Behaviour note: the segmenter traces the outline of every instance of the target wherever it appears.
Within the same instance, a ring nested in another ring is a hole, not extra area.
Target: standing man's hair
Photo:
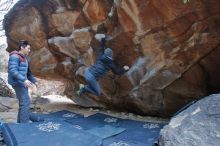
[[[30,45],[28,41],[26,40],[19,40],[18,44],[19,48],[20,51],[21,47],[25,48],[26,46]]]

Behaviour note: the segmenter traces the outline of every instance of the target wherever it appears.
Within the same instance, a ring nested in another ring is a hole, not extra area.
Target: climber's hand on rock
[[[125,65],[124,67],[123,65],[124,70],[128,71],[129,70],[129,66]]]
[[[105,40],[106,36],[105,34],[96,34],[95,37],[98,41],[102,41]]]

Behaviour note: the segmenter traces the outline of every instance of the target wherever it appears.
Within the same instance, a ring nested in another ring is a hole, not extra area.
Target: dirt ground
[[[167,123],[169,119],[164,119],[152,117],[146,117],[138,115],[135,115],[131,113],[120,112],[116,112],[102,109],[103,110],[91,108],[85,108],[77,106],[73,101],[65,97],[57,95],[49,95],[47,96],[40,97],[36,96],[31,98],[31,105],[30,110],[31,112],[42,113],[47,113],[65,110],[71,111],[77,113],[82,114],[86,117],[93,114],[98,113],[102,113],[113,116],[118,118],[129,119],[140,121],[148,122],[163,123]],[[4,97],[0,97],[0,118],[3,122],[10,123],[16,123],[17,119],[18,104],[18,100],[16,98]],[[0,131],[0,146],[6,146],[4,142],[3,138]]]
[[[86,117],[93,114],[98,113],[102,113],[110,115],[116,117],[126,119],[131,119],[139,121],[154,122],[159,122],[159,123],[168,121],[168,119],[157,118],[153,117],[149,117],[137,115],[131,114],[133,113],[117,112],[103,109],[87,108],[80,107],[78,106],[72,101],[66,97],[57,95],[49,95],[47,96],[38,97],[36,96],[31,98],[31,105],[30,110],[31,112],[42,113],[48,113],[63,110],[68,110],[77,113],[82,114]],[[4,97],[0,97],[0,115],[1,119],[5,122],[16,122],[18,107],[18,100],[15,98]]]

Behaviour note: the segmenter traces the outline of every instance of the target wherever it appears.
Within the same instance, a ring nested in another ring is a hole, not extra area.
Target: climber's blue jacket
[[[98,57],[96,63],[97,64],[95,64],[90,67],[89,66],[89,71],[93,74],[96,79],[97,80],[103,77],[108,71],[112,70],[113,73],[119,75],[121,75],[125,73],[127,71],[122,68],[119,68],[114,62],[111,58],[108,57],[108,54],[104,53],[105,41],[105,39],[102,39],[98,50]]]
[[[27,79],[31,81],[33,83],[37,82],[36,81],[35,77],[33,76],[31,72],[29,63],[29,59],[25,56],[16,51],[14,51],[10,53],[10,55],[8,63],[8,83],[13,86],[24,86],[24,81]]]

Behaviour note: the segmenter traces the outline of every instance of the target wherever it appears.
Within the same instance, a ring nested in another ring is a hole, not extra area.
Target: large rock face
[[[182,106],[194,99],[197,99],[207,94],[220,91],[220,81],[219,77],[220,69],[218,61],[220,53],[220,49],[219,45],[220,41],[220,0],[189,1],[186,5],[177,0],[89,0],[20,0],[9,13],[5,16],[4,23],[9,46],[7,51],[13,51],[16,47],[16,41],[20,39],[26,39],[31,42],[32,46],[32,69],[35,74],[41,77],[53,79],[58,79],[66,83],[66,94],[77,103],[86,106],[106,106],[110,108],[116,108],[144,114],[162,116],[170,116]],[[94,36],[98,33],[102,33],[103,27],[108,27],[108,34],[112,36],[107,42],[107,47],[113,48],[115,61],[119,66],[128,65],[131,67],[130,71],[120,77],[114,75],[110,73],[104,78],[100,82],[103,94],[99,97],[88,95],[79,98],[74,95],[74,91],[78,89],[78,83],[83,81],[82,75],[85,68],[96,62],[98,42]]]
[[[213,94],[197,102],[193,105],[192,105],[184,111],[179,114],[175,117],[171,119],[170,123],[161,130],[160,137],[160,146],[219,146],[220,144],[220,94]]]

